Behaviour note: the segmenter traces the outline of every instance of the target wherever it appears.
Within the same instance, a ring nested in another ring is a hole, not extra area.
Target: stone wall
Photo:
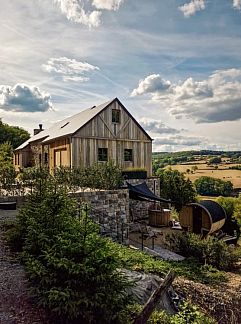
[[[129,199],[128,189],[119,189],[121,190],[97,191],[89,191],[72,193],[71,196],[75,198],[80,202],[87,202],[90,206],[90,215],[94,221],[100,225],[102,234],[107,235],[128,245],[129,227],[129,223],[142,219],[148,219],[148,210],[154,202],[140,201]],[[160,190],[160,182],[158,178],[147,178],[145,181],[152,192],[159,196]],[[0,197],[0,202],[9,201],[17,201],[17,208],[19,208],[24,204],[26,197],[22,196],[10,196],[8,197]],[[127,181],[133,185],[141,183],[145,180],[140,179],[132,179]]]
[[[120,189],[122,190],[117,190],[82,192],[72,194],[78,201],[83,202],[87,202],[90,206],[90,216],[96,223],[100,224],[101,233],[107,236],[110,236],[114,239],[120,241],[125,244],[128,244],[129,229],[129,194],[127,189]]]
[[[121,189],[119,190],[113,190],[105,191],[103,190],[95,191],[77,192],[70,195],[75,198],[76,198],[78,202],[87,202],[90,207],[90,216],[94,221],[100,225],[100,229],[102,234],[108,236],[125,244],[128,244],[129,226],[129,194],[127,189]],[[20,208],[24,203],[27,197],[21,196],[10,196],[6,197],[0,197],[0,202],[15,201],[17,204],[17,208]],[[0,215],[3,215],[3,219],[8,219],[8,217],[11,213],[0,210]]]

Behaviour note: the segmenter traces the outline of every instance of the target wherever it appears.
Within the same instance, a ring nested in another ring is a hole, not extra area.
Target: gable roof
[[[113,99],[108,101],[104,103],[97,106],[92,107],[82,111],[81,112],[56,123],[51,127],[33,136],[18,147],[14,150],[16,151],[20,150],[28,146],[32,142],[40,140],[44,143],[48,142],[54,139],[69,135],[71,135],[75,133],[89,122],[96,116],[105,109],[109,106],[115,101],[120,105],[142,130],[151,141],[152,139],[141,126],[128,111],[119,100],[117,97]]]

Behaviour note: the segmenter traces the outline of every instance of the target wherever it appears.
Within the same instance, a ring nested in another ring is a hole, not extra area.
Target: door
[[[61,152],[62,151],[59,150],[55,151],[54,158],[54,167],[60,167],[61,165]]]
[[[67,166],[69,166],[68,159],[67,150],[65,149],[63,150],[55,150],[54,155],[54,167]]]
[[[202,209],[198,206],[193,206],[193,232],[197,234],[200,234],[201,233],[202,223]]]

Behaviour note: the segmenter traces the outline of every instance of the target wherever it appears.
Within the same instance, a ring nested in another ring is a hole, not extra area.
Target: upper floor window
[[[106,148],[98,148],[98,161],[108,161],[108,149]]]
[[[112,109],[112,122],[115,123],[120,123],[120,110],[114,109]]]
[[[125,149],[124,152],[124,161],[129,161],[129,162],[133,161],[133,150],[131,149]]]

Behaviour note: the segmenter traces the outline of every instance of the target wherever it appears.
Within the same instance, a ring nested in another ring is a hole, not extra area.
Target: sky
[[[175,151],[207,149],[218,150],[241,150],[241,0],[27,0],[1,1],[0,22],[0,117],[4,123],[25,128],[32,134],[33,128],[37,128],[39,123],[43,124],[43,128],[48,128],[54,123],[94,105],[100,104],[117,96],[123,104],[153,138],[153,151]]]

